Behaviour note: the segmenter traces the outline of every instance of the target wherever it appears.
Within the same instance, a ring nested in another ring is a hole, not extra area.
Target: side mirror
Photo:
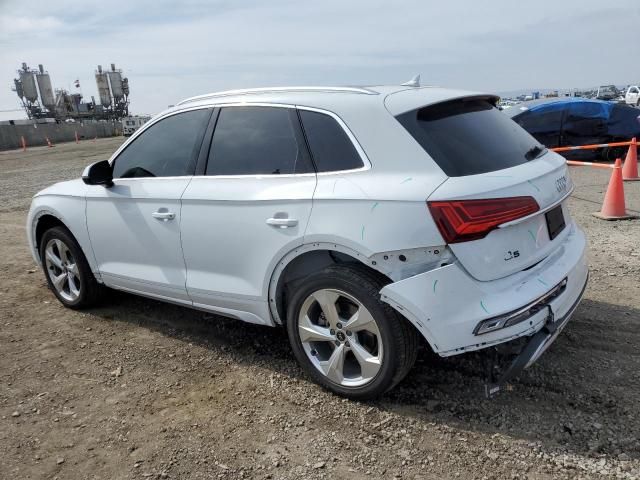
[[[106,159],[92,164],[86,167],[82,175],[83,182],[88,185],[101,185],[107,188],[113,186],[113,172],[112,167]]]

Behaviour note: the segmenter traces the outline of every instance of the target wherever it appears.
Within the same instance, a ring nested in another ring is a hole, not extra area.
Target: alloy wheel
[[[364,385],[372,381],[381,369],[383,358],[383,348],[381,335],[376,321],[364,305],[352,296],[342,291],[331,289],[322,289],[314,292],[303,302],[298,319],[298,332],[304,351],[315,368],[331,381],[342,386],[355,387]]]
[[[81,285],[78,266],[69,248],[62,240],[54,238],[49,241],[45,248],[45,264],[47,273],[52,284],[60,296],[65,300],[69,302],[74,302],[80,295]]]

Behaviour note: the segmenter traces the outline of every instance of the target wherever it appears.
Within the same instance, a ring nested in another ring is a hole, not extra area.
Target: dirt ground
[[[32,194],[53,182],[79,176],[85,165],[108,157],[122,139],[110,139],[0,153],[0,467],[1,479],[241,478],[276,479],[323,478],[375,479],[524,478],[640,478],[640,221],[604,222],[589,215],[600,206],[610,171],[573,167],[571,172],[577,187],[570,203],[573,215],[590,236],[591,280],[585,298],[567,328],[543,358],[514,384],[514,389],[489,401],[482,398],[483,353],[443,360],[423,349],[415,368],[397,388],[376,402],[360,403],[341,399],[312,384],[296,364],[282,330],[246,324],[113,291],[102,307],[80,313],[63,308],[48,290],[42,272],[36,268],[26,246],[25,219]],[[640,182],[626,184],[628,208],[640,213]]]

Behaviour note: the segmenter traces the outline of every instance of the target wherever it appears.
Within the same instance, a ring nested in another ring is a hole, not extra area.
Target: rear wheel
[[[88,307],[94,304],[98,299],[101,288],[97,282],[80,247],[69,231],[63,227],[54,227],[45,232],[40,243],[40,255],[44,272],[49,287],[64,306],[76,309]]]
[[[414,363],[417,354],[418,336],[414,328],[388,305],[380,300],[379,292],[383,284],[377,276],[361,268],[350,266],[332,266],[316,274],[308,276],[297,285],[288,307],[287,322],[289,339],[297,359],[314,381],[337,394],[356,399],[366,399],[380,395],[394,386],[404,378]]]

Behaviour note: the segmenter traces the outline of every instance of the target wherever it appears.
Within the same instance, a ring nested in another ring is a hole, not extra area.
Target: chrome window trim
[[[315,173],[302,173],[300,174],[273,174],[251,175],[221,175],[217,176],[213,175],[194,175],[178,176],[156,177],[134,177],[113,179],[114,182],[119,181],[157,180],[171,180],[191,178],[192,179],[230,179],[253,178],[253,179],[270,178],[315,177]]]
[[[165,118],[179,114],[191,111],[203,109],[212,109],[216,107],[212,105],[200,105],[174,111],[169,111],[154,119],[150,120],[144,124],[133,133],[129,139],[122,144],[111,156],[108,160],[111,166],[123,150],[139,136],[149,128]],[[145,178],[170,178],[168,177],[139,177],[140,179]],[[181,179],[187,176],[182,176]]]
[[[296,105],[296,109],[310,111],[327,115],[333,118],[340,126],[347,135],[359,155],[364,166],[354,169],[339,170],[328,172],[317,172],[318,175],[335,174],[337,173],[365,171],[371,168],[371,163],[364,150],[354,135],[343,120],[338,115],[333,112],[323,109],[298,105]]]
[[[284,178],[297,177],[341,175],[345,173],[354,173],[366,171],[371,168],[371,163],[364,150],[344,121],[334,112],[324,109],[292,104],[264,102],[230,102],[217,104],[203,105],[173,111],[146,123],[131,136],[112,156],[109,160],[111,165],[124,148],[147,129],[156,123],[164,119],[177,114],[200,109],[210,108],[243,107],[257,106],[305,110],[327,115],[333,118],[343,130],[352,143],[361,159],[363,166],[355,169],[339,170],[327,172],[321,172],[292,174],[226,175],[191,175],[167,177],[141,177],[119,178],[112,180],[119,181],[162,180],[184,178],[217,178],[221,179],[248,178],[258,179],[263,178]]]

